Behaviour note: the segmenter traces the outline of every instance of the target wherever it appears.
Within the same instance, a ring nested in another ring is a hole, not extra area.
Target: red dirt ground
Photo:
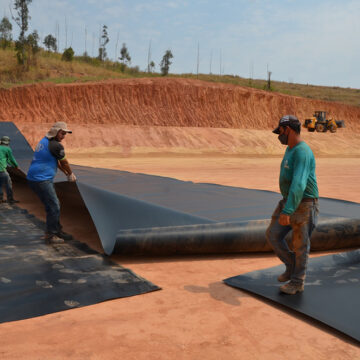
[[[164,138],[164,129],[159,133],[154,129],[158,127],[266,130],[273,128],[281,116],[288,113],[297,115],[301,121],[313,114],[314,110],[326,110],[333,118],[345,120],[347,128],[353,133],[360,133],[360,108],[332,102],[320,101],[290,96],[237,86],[218,84],[195,80],[155,78],[110,81],[95,83],[60,85],[44,84],[13,88],[9,90],[0,90],[0,121],[14,121],[29,138],[30,145],[34,146],[47,128],[56,121],[65,121],[76,129],[85,129],[84,136],[74,137],[68,144],[69,148],[120,145],[127,147],[132,145],[132,137],[125,128],[127,139],[121,136],[121,126],[141,127],[142,131],[139,135],[144,140],[148,137],[156,142],[156,138],[160,137],[163,144],[165,138],[174,147],[181,134],[168,132]],[[228,144],[233,141],[233,137],[229,131],[217,132],[218,142]],[[199,147],[204,146],[198,133],[194,129],[191,136],[193,145],[199,141]],[[188,145],[180,139],[178,145]]]
[[[140,79],[76,85],[46,85],[22,87],[0,92],[0,121],[14,121],[24,133],[31,145],[35,145],[54,121],[66,120],[75,132],[67,137],[66,145],[69,160],[80,164],[170,176],[185,180],[201,181],[277,191],[277,179],[281,154],[284,150],[270,130],[284,113],[295,113],[302,121],[316,110],[326,110],[338,119],[345,120],[347,128],[335,134],[304,134],[305,139],[314,149],[317,156],[320,195],[360,202],[358,179],[360,175],[360,121],[360,108],[264,92],[245,88],[180,79]],[[157,292],[103,303],[27,320],[0,324],[0,359],[7,359],[210,359],[360,359],[360,348],[355,341],[314,321],[224,285],[221,280],[227,277],[279,264],[279,260],[272,254],[260,255],[209,256],[164,258],[137,258],[113,256],[116,261],[163,288]],[[80,240],[101,251],[100,243],[92,225],[73,210],[63,212],[62,221],[66,229]],[[15,190],[21,206],[43,219],[44,212],[36,197],[24,187],[18,185]]]

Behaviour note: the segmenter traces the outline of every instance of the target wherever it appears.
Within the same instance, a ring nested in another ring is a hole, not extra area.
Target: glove
[[[76,174],[72,173],[71,174],[67,176],[67,180],[70,182],[75,182],[77,180],[75,175]]]

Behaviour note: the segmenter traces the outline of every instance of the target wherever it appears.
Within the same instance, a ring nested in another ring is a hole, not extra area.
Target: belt
[[[316,203],[318,202],[318,198],[304,198],[300,201],[303,202],[311,202]],[[287,200],[286,198],[282,199],[286,202]]]
[[[311,202],[315,203],[318,202],[318,198],[304,198],[300,201],[303,202]]]

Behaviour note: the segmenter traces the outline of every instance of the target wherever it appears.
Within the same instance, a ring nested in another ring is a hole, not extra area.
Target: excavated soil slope
[[[120,146],[125,154],[146,151],[161,147],[164,151],[188,149],[214,152],[247,153],[243,146],[250,148],[258,147],[255,153],[263,152],[273,154],[272,148],[277,144],[266,145],[268,141],[268,129],[272,129],[281,116],[288,113],[296,114],[302,122],[316,110],[324,110],[337,119],[345,120],[347,129],[343,129],[336,134],[342,143],[347,140],[343,135],[345,130],[353,137],[360,132],[360,108],[337,103],[313,100],[236,86],[184,79],[174,79],[156,78],[107,81],[95,83],[58,85],[46,84],[19,87],[8,90],[0,90],[0,121],[14,121],[33,147],[54,121],[65,121],[74,128],[74,135],[67,139],[67,149],[86,148],[97,146]],[[325,148],[327,140],[318,147]],[[318,134],[317,139],[328,134]],[[332,143],[331,149],[339,145]]]

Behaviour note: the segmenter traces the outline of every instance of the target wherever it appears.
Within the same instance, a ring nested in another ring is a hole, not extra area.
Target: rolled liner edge
[[[271,220],[255,220],[249,221],[192,225],[124,230],[117,233],[114,253],[121,254],[144,255],[165,255],[231,253],[254,252],[268,252],[272,250],[266,241],[265,232]],[[338,218],[328,218],[320,220],[311,237],[311,250],[320,251],[355,247],[360,246],[360,219]],[[288,242],[291,236],[291,232],[287,237]]]

